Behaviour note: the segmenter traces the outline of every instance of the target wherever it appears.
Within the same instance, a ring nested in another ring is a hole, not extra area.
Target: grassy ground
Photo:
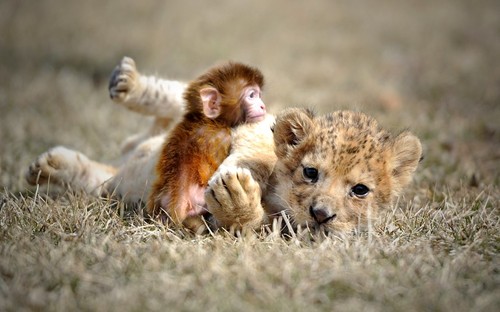
[[[162,1],[27,1],[3,0],[0,9],[0,310],[308,310],[389,311],[393,310],[494,311],[500,306],[500,226],[499,222],[500,172],[500,6],[497,1],[334,1],[186,1],[177,3]],[[110,161],[117,157],[121,140],[144,127],[148,120],[113,105],[107,98],[106,84],[109,73],[124,54],[134,57],[143,71],[177,79],[190,79],[217,61],[229,59],[247,62],[262,69],[267,79],[265,99],[274,113],[287,106],[311,106],[321,113],[345,108],[367,112],[393,131],[409,128],[422,139],[426,156],[405,196],[375,224],[372,232],[355,236],[282,239],[277,233],[237,238],[222,233],[196,238],[143,222],[139,217],[123,218],[114,204],[76,194],[52,200],[26,189],[21,174],[38,154],[55,145],[64,145],[82,151],[93,158]]]

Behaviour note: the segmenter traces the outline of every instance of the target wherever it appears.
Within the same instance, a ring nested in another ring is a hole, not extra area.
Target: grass
[[[495,311],[500,304],[499,233],[500,88],[500,33],[499,4],[495,1],[377,1],[317,1],[306,4],[293,1],[183,2],[131,1],[97,1],[71,2],[56,0],[29,2],[10,0],[0,2],[0,277],[0,311],[23,310],[238,310]],[[144,222],[139,216],[121,211],[119,203],[69,193],[53,199],[40,191],[27,189],[21,174],[36,156],[56,144],[77,149],[96,159],[111,161],[117,157],[122,139],[141,130],[148,120],[113,105],[106,96],[107,77],[122,55],[133,56],[144,71],[187,80],[219,60],[234,59],[261,67],[267,79],[265,99],[274,113],[287,106],[311,106],[321,113],[339,109],[359,110],[375,116],[381,124],[395,131],[408,128],[423,141],[425,157],[405,195],[374,224],[372,232],[342,237],[312,237],[301,231],[292,238],[282,238],[276,231],[236,237],[223,232],[199,237]]]

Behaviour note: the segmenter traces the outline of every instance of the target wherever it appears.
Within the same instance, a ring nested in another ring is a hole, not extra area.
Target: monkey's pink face
[[[262,93],[259,86],[254,85],[245,88],[243,92],[243,96],[245,116],[245,121],[249,123],[257,122],[261,121],[265,118],[266,112],[266,108],[264,103],[261,97]]]

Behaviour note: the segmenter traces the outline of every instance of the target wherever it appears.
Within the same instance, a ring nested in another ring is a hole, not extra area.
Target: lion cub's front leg
[[[92,161],[80,152],[74,151],[61,146],[53,148],[39,156],[29,167],[25,175],[26,181],[32,185],[45,185],[49,184],[58,187],[69,188],[75,191],[84,192],[96,196],[101,195],[104,189],[105,182],[113,176],[117,170],[113,167],[109,166]]]
[[[218,225],[227,228],[235,227],[239,228],[256,229],[268,222],[269,211],[265,210],[266,206],[262,205],[262,199],[266,197],[268,181],[276,162],[276,156],[274,152],[274,145],[272,127],[274,120],[274,116],[267,116],[265,120],[258,123],[244,124],[232,130],[232,145],[230,154],[212,177],[205,193],[205,198],[209,211],[214,215]]]
[[[266,216],[261,203],[261,190],[259,185],[253,178],[249,169],[234,167],[221,167],[214,175],[209,182],[205,195],[205,199],[211,212],[217,221],[217,225],[222,227],[229,228],[234,227],[255,229],[261,226],[266,220]]]

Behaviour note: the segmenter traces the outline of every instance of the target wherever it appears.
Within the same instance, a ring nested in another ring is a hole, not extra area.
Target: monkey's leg
[[[186,84],[179,81],[162,79],[152,76],[145,76],[139,73],[133,59],[129,57],[124,57],[116,68],[112,72],[109,83],[109,93],[112,100],[116,103],[122,105],[131,110],[144,115],[154,116],[160,118],[179,119],[184,114],[185,106],[183,98],[183,93],[186,88]]]
[[[32,185],[45,185],[50,184],[57,187],[68,188],[75,191],[87,193],[91,195],[98,196],[102,193],[105,182],[115,174],[116,170],[114,167],[92,161],[80,152],[74,151],[61,146],[53,148],[39,156],[29,167],[25,175],[26,181]]]
[[[217,225],[227,228],[233,227],[255,229],[259,227],[267,221],[266,215],[261,203],[261,190],[258,183],[253,179],[249,170],[243,168],[231,167],[228,167],[219,169],[211,179],[205,192],[205,200],[208,206],[208,209],[213,215],[217,221]]]

